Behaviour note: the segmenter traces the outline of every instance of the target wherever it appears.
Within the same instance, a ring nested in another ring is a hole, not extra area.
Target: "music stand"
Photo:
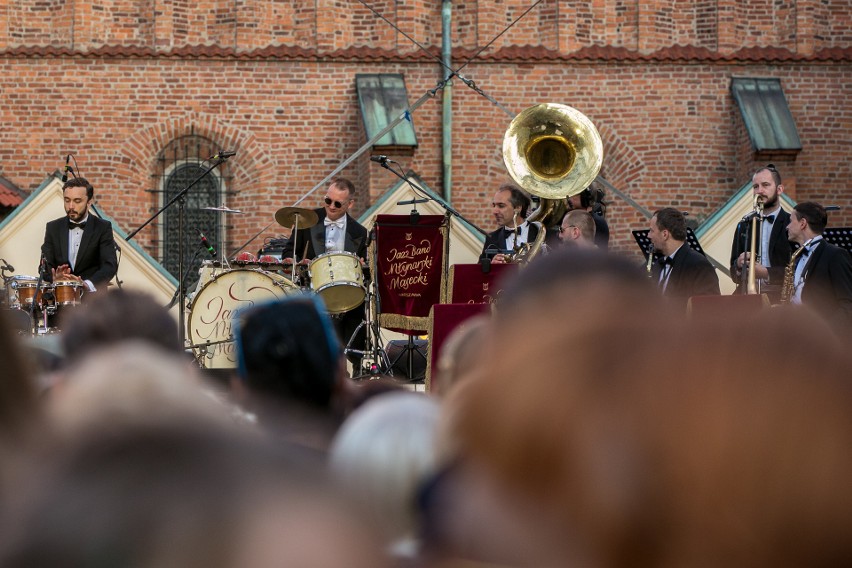
[[[848,227],[842,228],[829,228],[824,230],[823,237],[828,243],[843,248],[852,253],[852,228]]]
[[[649,230],[645,229],[646,230],[635,230],[631,232],[638,246],[640,247],[647,262],[648,252],[652,246],[650,239],[648,236]],[[686,243],[690,246],[690,248],[706,256],[693,230],[688,227]],[[662,256],[659,251],[654,250],[654,261],[658,260]]]

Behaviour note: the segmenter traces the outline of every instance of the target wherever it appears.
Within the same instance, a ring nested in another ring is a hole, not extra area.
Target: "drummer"
[[[311,227],[295,231],[285,243],[282,253],[282,261],[287,263],[292,262],[294,257],[301,264],[306,264],[318,256],[330,252],[347,252],[355,254],[364,266],[367,253],[367,229],[357,222],[348,212],[355,202],[355,187],[351,181],[339,176],[330,182],[324,198],[324,206],[314,210],[319,220]],[[358,326],[364,318],[364,310],[363,305],[333,319],[339,338],[345,346]],[[352,345],[353,349],[363,350],[364,342],[364,333],[363,328]],[[356,368],[360,357],[347,356]]]
[[[94,195],[93,186],[83,177],[74,177],[63,184],[64,207],[66,216],[47,223],[42,250],[42,260],[40,270],[43,278],[48,281],[74,281],[84,283],[89,292],[95,292],[98,286],[106,287],[107,283],[115,276],[117,269],[116,244],[114,240],[111,223],[88,213]]]

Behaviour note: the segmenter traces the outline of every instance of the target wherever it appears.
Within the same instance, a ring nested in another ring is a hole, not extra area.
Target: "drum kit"
[[[63,281],[47,282],[33,276],[16,275],[4,278],[5,300],[6,307],[10,309],[11,318],[21,330],[40,335],[59,331],[54,322],[59,321],[56,316],[81,303],[86,286],[80,281]]]
[[[237,364],[233,318],[240,309],[309,290],[319,295],[330,315],[337,316],[359,307],[368,296],[360,259],[350,252],[331,252],[320,255],[305,265],[289,259],[282,260],[267,254],[257,256],[249,252],[241,252],[227,262],[204,261],[199,271],[199,279],[195,290],[188,295],[187,337],[199,363],[206,368],[234,368]],[[312,210],[294,207],[283,207],[276,212],[275,219],[280,225],[295,231],[312,227],[318,222],[318,215]],[[234,214],[240,211],[228,210]]]

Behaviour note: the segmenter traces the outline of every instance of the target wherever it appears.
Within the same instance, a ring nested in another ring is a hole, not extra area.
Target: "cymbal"
[[[224,205],[219,207],[205,207],[201,210],[214,211],[229,213],[237,213],[239,214],[244,213],[240,210],[231,209]]]
[[[298,218],[298,228],[310,228],[318,222],[318,216],[316,212],[310,209],[291,207],[285,207],[278,210],[275,214],[275,220],[283,227],[290,228],[294,227]]]

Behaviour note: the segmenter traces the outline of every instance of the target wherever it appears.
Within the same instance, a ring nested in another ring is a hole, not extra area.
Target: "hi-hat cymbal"
[[[318,221],[318,216],[316,212],[310,209],[291,207],[285,207],[278,210],[275,214],[275,219],[279,225],[288,228],[293,228],[298,218],[298,225],[299,229],[313,227]]]
[[[224,205],[219,207],[205,207],[201,210],[214,211],[229,213],[237,213],[239,214],[244,213],[240,210],[231,209]]]

